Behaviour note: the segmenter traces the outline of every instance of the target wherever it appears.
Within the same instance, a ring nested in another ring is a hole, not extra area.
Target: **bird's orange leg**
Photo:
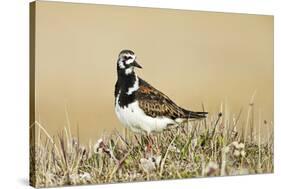
[[[152,154],[152,149],[153,139],[151,134],[149,133],[147,133],[147,140],[148,142],[146,148],[146,153],[145,151],[146,155],[147,155],[151,156]]]

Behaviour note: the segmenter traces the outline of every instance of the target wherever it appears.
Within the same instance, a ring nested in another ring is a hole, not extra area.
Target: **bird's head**
[[[135,67],[139,68],[143,68],[137,63],[136,58],[136,56],[134,52],[130,50],[122,50],[119,54],[118,58],[117,65],[118,70],[124,70],[125,72],[125,74],[129,74],[133,72]]]

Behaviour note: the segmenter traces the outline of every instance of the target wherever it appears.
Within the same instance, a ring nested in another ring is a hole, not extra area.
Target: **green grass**
[[[71,133],[69,128],[65,128],[57,137],[52,138],[42,126],[37,122],[34,124],[40,132],[35,146],[31,148],[35,159],[31,159],[32,170],[31,175],[31,184],[37,187],[46,187],[62,185],[73,185],[126,182],[199,177],[252,174],[263,173],[272,173],[274,168],[273,161],[273,130],[268,129],[265,137],[261,137],[260,132],[253,133],[252,127],[259,131],[261,127],[273,128],[272,124],[260,120],[258,125],[252,125],[251,118],[252,105],[250,105],[247,119],[243,122],[239,119],[241,115],[230,121],[228,112],[219,113],[214,115],[210,115],[206,120],[196,121],[152,135],[152,147],[147,149],[148,137],[141,135],[136,135],[126,130],[122,135],[116,131],[107,136],[101,136],[101,139],[94,144],[89,143],[87,146],[80,144],[78,139]]]

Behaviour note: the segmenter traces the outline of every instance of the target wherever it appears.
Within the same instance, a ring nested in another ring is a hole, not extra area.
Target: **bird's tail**
[[[206,118],[206,117],[208,113],[209,112],[197,112],[186,110],[184,110],[185,114],[187,119],[201,119]]]

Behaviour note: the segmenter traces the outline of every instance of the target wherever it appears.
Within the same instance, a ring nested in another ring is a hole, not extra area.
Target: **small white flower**
[[[245,157],[246,153],[243,149],[241,152],[240,152],[242,157]]]
[[[145,172],[150,172],[156,169],[155,164],[152,160],[152,158],[147,159],[145,158],[141,158],[140,161],[140,163],[142,167]]]
[[[235,142],[232,142],[232,145],[236,148],[238,148],[239,144],[237,141],[233,141]]]
[[[79,175],[75,174],[70,174],[70,176],[69,177],[72,182],[76,183],[77,180],[79,180]]]
[[[230,151],[230,147],[229,146],[225,146],[223,149],[224,154],[225,153],[228,153]]]
[[[103,151],[103,146],[102,148],[103,140],[101,139],[100,138],[94,146],[94,153],[99,154],[101,154]]]
[[[79,175],[81,179],[90,180],[91,179],[91,175],[87,172],[83,172],[85,173]]]
[[[238,149],[244,149],[245,145],[242,143],[241,142],[238,146]]]
[[[173,152],[180,153],[180,151],[175,145],[171,145],[169,149],[169,150]]]
[[[162,158],[161,155],[159,156],[153,157],[155,161],[156,166],[159,166]]]
[[[208,164],[208,166],[209,168],[218,169],[218,164],[212,161],[211,160]]]
[[[239,150],[235,150],[234,152],[234,156],[239,157],[240,155],[240,151]]]

